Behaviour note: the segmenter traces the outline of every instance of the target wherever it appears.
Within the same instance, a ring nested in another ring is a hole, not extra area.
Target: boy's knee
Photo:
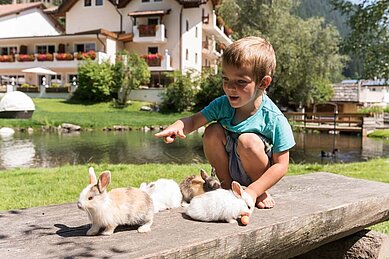
[[[225,137],[224,129],[221,125],[217,123],[214,123],[208,126],[207,126],[204,132],[203,140],[205,141],[219,139],[224,139]]]
[[[244,154],[245,153],[249,153],[264,152],[264,148],[265,148],[264,144],[261,138],[257,135],[253,133],[244,133],[239,136],[238,141],[237,150],[240,155]]]

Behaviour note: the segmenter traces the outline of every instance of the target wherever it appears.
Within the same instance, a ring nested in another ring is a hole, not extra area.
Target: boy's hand
[[[186,138],[186,136],[183,132],[183,130],[179,129],[172,128],[168,128],[154,135],[156,136],[154,137],[163,138],[164,142],[167,143],[173,143],[177,136],[178,136],[182,139]]]

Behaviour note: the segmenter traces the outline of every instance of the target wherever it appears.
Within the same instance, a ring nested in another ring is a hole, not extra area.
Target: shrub
[[[203,71],[200,83],[200,89],[197,93],[195,97],[195,102],[196,104],[194,108],[195,111],[199,111],[206,106],[213,100],[218,97],[224,94],[222,84],[221,69],[218,69],[219,73],[215,75],[211,70],[205,71]]]
[[[179,71],[174,71],[174,73],[167,74],[167,77],[170,77],[172,79],[172,83],[167,86],[166,90],[162,95],[161,112],[181,112],[191,110],[194,105],[194,101],[196,90],[197,80],[194,78],[192,78],[193,73],[188,72],[184,75]]]
[[[108,61],[99,64],[87,58],[84,63],[79,66],[78,71],[78,81],[79,85],[73,95],[72,99],[78,100],[82,100],[96,102],[105,101],[110,100],[110,94],[111,90],[114,86],[114,79],[113,81],[114,74]]]

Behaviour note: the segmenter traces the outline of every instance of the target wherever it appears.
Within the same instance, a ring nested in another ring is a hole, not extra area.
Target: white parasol
[[[40,67],[33,67],[35,68],[31,68],[22,70],[22,72],[28,73],[32,73],[44,75],[57,75],[57,73],[49,69]]]

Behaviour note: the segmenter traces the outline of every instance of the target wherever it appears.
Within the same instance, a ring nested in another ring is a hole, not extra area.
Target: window
[[[95,5],[98,6],[102,6],[103,4],[103,0],[95,0]]]
[[[197,64],[198,58],[198,54],[196,52],[195,54],[195,64]]]
[[[36,52],[40,54],[44,54],[48,53],[53,54],[55,51],[55,46],[53,45],[37,45],[36,48]]]
[[[92,0],[84,0],[84,6],[87,7],[91,6],[92,4]]]
[[[142,0],[142,3],[146,3],[150,2],[150,0]]]
[[[158,47],[148,47],[148,53],[151,54],[157,54],[158,52]]]
[[[196,25],[195,30],[195,36],[197,39],[198,35],[198,27]]]
[[[13,82],[18,85],[24,84],[25,83],[25,79],[24,75],[1,75],[0,78],[0,85],[12,84],[12,82]],[[11,79],[13,78],[14,80]]]
[[[149,18],[148,21],[148,25],[158,25],[159,23],[159,19],[157,18]]]
[[[187,19],[186,21],[186,31],[190,30],[189,29],[189,23]]]
[[[85,43],[81,44],[76,44],[75,47],[75,52],[85,52],[92,51],[90,50],[96,51],[96,44],[94,43]]]
[[[50,76],[50,80],[51,84],[55,83],[54,84],[62,85],[62,78],[60,74],[56,74],[58,75],[52,75]]]
[[[187,48],[186,50],[186,60],[190,59],[189,58],[189,53]]]
[[[11,46],[13,47],[1,47],[0,51],[0,55],[7,55],[16,54],[17,52],[17,47],[15,46]]]

